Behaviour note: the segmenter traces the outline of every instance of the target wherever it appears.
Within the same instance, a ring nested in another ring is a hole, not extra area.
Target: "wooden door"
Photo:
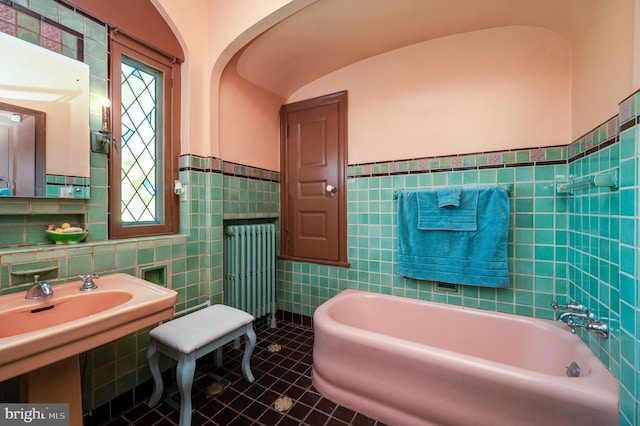
[[[343,264],[347,262],[346,249],[346,91],[283,106],[281,113],[282,135],[281,188],[282,256],[326,263]]]

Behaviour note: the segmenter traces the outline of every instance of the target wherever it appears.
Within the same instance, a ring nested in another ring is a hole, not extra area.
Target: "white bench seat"
[[[163,383],[159,367],[159,358],[163,354],[177,361],[176,378],[181,400],[180,411],[180,426],[187,426],[191,424],[192,405],[191,400],[191,391],[195,369],[197,359],[218,349],[224,345],[240,337],[245,335],[245,348],[242,363],[242,372],[246,380],[250,383],[255,380],[250,368],[250,358],[256,342],[256,337],[253,327],[254,317],[246,312],[221,304],[217,304],[186,315],[158,326],[150,331],[151,342],[147,353],[147,357],[154,382],[154,391],[148,403],[149,407],[154,407],[159,401],[163,392]]]

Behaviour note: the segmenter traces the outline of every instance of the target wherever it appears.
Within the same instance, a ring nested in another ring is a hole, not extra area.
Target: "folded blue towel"
[[[402,192],[398,194],[398,274],[404,276],[417,279],[468,285],[492,287],[509,287],[507,253],[507,246],[509,215],[509,201],[506,191],[502,187],[478,188],[477,203],[477,231],[418,230],[418,193],[414,191]]]
[[[440,189],[416,192],[418,214],[417,227],[421,230],[477,231],[477,219],[478,189],[466,189],[456,188],[460,192],[459,207],[440,207],[440,201],[442,198],[449,198],[449,192],[444,188]],[[443,193],[443,197],[439,195]]]
[[[460,207],[460,201],[462,190],[463,189],[459,187],[455,188],[451,188],[446,187],[444,188],[436,189],[436,193],[438,201],[438,208],[451,207]]]

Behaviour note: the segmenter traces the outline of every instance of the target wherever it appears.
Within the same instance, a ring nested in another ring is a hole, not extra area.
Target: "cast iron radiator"
[[[276,327],[275,315],[276,311],[275,294],[276,255],[275,232],[275,224],[233,225],[226,228],[224,239],[224,280],[225,304],[249,313],[258,319],[271,313],[270,327]]]

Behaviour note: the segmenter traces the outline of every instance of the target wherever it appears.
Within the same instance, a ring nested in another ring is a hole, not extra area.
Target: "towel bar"
[[[513,186],[514,185],[511,184],[507,185],[496,185],[500,187],[501,187],[506,191],[509,196],[512,196],[513,192]],[[397,200],[398,196],[398,191],[394,191],[393,194],[393,200]],[[467,187],[462,187],[465,188],[484,188],[481,186],[469,186]]]
[[[593,187],[607,187],[613,189],[618,189],[618,171],[616,168],[614,171],[601,173],[591,176],[575,179],[567,183],[558,184],[556,190],[558,194],[569,194],[573,195],[576,191],[586,189]]]

